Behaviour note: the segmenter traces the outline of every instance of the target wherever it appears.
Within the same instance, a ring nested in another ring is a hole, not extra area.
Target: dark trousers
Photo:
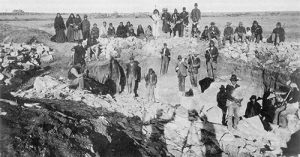
[[[162,65],[161,70],[161,74],[163,75],[167,73],[169,64],[169,58],[167,56],[163,56],[162,59],[161,67]]]
[[[197,78],[198,80],[197,74],[194,73],[190,73],[190,78],[191,84],[193,87],[197,87],[197,83],[198,81]]]
[[[222,111],[222,115],[223,113],[222,118],[222,124],[225,125],[226,125],[226,119],[227,109],[226,102],[223,104],[218,104],[218,106]]]
[[[186,76],[178,76],[179,90],[181,92],[185,92],[185,80]]]
[[[177,31],[178,32],[178,36],[181,36],[182,32],[181,34],[181,28],[180,24],[176,24],[173,29],[173,36],[176,36]]]
[[[136,80],[134,86],[134,91],[135,97],[138,97],[138,93],[137,92],[139,84],[139,82],[140,81]]]

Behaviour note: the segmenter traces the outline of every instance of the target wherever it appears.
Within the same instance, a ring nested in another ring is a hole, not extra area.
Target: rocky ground
[[[165,41],[171,50],[171,58],[169,73],[164,76],[159,76],[156,91],[157,103],[147,103],[145,83],[141,81],[138,92],[140,96],[136,98],[124,92],[114,97],[108,95],[100,96],[84,91],[69,89],[66,74],[71,56],[71,49],[74,44],[70,43],[58,44],[45,40],[44,43],[55,51],[54,56],[54,62],[41,64],[52,67],[47,75],[40,76],[29,81],[26,89],[21,89],[12,93],[15,98],[9,98],[18,103],[17,107],[6,102],[1,104],[1,123],[2,127],[1,144],[1,155],[40,156],[147,156],[157,155],[157,148],[149,143],[148,139],[152,128],[148,126],[142,126],[142,122],[147,121],[154,117],[157,109],[164,109],[164,118],[170,118],[172,113],[176,112],[175,120],[165,125],[166,144],[169,153],[175,156],[214,156],[218,155],[227,156],[274,156],[282,154],[282,148],[286,148],[292,134],[300,130],[299,109],[298,103],[290,106],[291,113],[287,115],[289,124],[287,128],[281,128],[275,125],[270,132],[265,131],[258,117],[242,120],[236,131],[230,131],[225,127],[221,125],[221,111],[216,105],[216,95],[221,85],[226,85],[231,74],[236,73],[241,80],[239,83],[244,90],[241,94],[245,97],[239,114],[244,114],[248,98],[254,94],[260,97],[266,87],[272,87],[276,84],[285,83],[288,79],[291,70],[295,68],[294,62],[299,61],[299,43],[287,43],[286,48],[277,49],[271,45],[264,43],[257,45],[251,44],[249,50],[243,51],[243,45],[232,45],[239,48],[224,47],[221,51],[218,70],[218,79],[202,94],[199,89],[194,89],[195,97],[181,97],[177,91],[177,78],[174,68],[178,54],[186,56],[190,53],[199,53],[201,57],[200,79],[206,78],[206,73],[204,59],[204,51],[208,43],[187,38],[174,38],[168,39],[162,38],[148,42],[133,38],[114,41],[101,40],[102,46],[105,50],[101,57],[106,58],[110,53],[120,55],[122,65],[127,62],[130,55],[134,55],[139,62],[142,69],[142,77],[147,72],[148,68],[152,68],[159,74],[160,60],[159,52]],[[264,66],[252,64],[253,55],[265,56],[274,51],[271,56],[277,56],[283,53],[292,55],[293,60],[286,60],[279,65],[290,65],[275,67],[266,58]],[[193,122],[188,120],[188,112],[192,109],[204,111],[199,115],[203,118]],[[241,50],[243,55],[235,55],[237,49]],[[187,77],[187,89],[192,88]],[[266,51],[264,47],[272,48],[272,51]],[[180,104],[179,108],[176,104]]]

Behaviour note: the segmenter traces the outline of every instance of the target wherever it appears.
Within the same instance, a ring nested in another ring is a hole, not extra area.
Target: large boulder
[[[47,75],[43,77],[37,77],[34,82],[34,89],[38,91],[43,91],[53,88],[58,85],[59,85],[59,82],[54,78],[48,75]]]

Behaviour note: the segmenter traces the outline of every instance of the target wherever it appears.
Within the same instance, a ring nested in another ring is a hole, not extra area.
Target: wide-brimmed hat
[[[230,77],[230,81],[238,81],[239,80],[235,74],[232,74],[231,79]]]
[[[161,9],[164,11],[165,11],[169,10],[166,8]]]
[[[232,24],[231,22],[227,22],[226,25],[229,26]]]
[[[85,14],[84,17],[85,18],[89,17]]]
[[[194,6],[198,6],[197,2],[196,4],[195,2]]]
[[[215,22],[211,22],[210,25],[215,25]]]

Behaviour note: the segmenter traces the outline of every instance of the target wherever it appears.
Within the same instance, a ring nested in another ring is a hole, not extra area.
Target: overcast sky
[[[170,10],[177,8],[180,10],[184,6],[189,10],[193,9],[193,4],[197,2],[200,10],[204,12],[236,12],[259,11],[300,11],[300,0],[194,0],[196,1],[188,0],[0,0],[0,12],[10,12],[15,9],[21,9],[27,12],[62,12],[67,13],[71,12],[90,13],[122,12],[126,13],[131,12],[151,12],[155,7],[159,9],[166,7]]]

